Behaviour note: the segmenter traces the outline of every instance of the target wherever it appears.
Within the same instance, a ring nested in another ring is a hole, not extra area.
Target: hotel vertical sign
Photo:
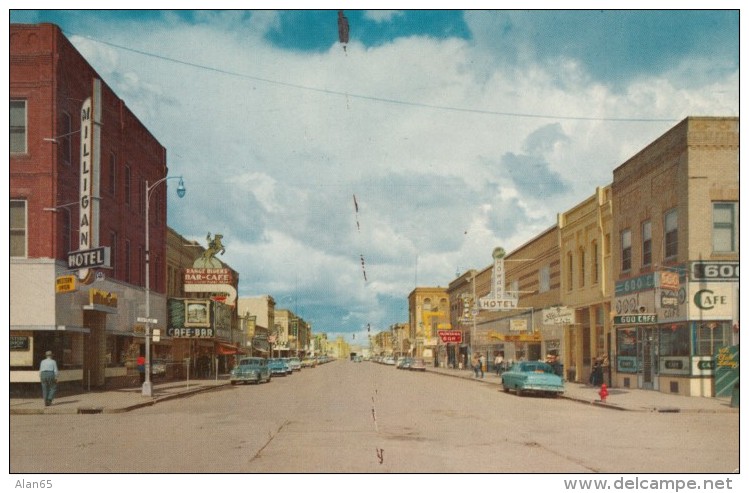
[[[93,125],[92,98],[88,97],[84,102],[81,109],[81,130],[80,163],[79,242],[79,252],[88,250],[93,246],[92,239],[92,187],[93,177],[92,168]],[[88,276],[89,268],[79,269],[79,278],[84,279]]]
[[[68,253],[68,264],[71,269],[77,268],[79,279],[85,282],[90,281],[90,268],[95,267],[109,267],[108,247],[99,248],[99,206],[98,202],[99,176],[99,150],[101,115],[101,82],[98,78],[93,80],[93,96],[86,99],[81,107],[80,120],[81,133],[80,154],[79,212],[79,229],[78,251]]]

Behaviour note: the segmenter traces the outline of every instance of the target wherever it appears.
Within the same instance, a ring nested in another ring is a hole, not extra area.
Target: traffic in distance
[[[314,357],[307,357],[302,360],[296,357],[280,358],[244,357],[239,359],[238,364],[230,371],[230,384],[235,385],[241,383],[253,383],[257,384],[270,382],[273,377],[284,377],[304,368],[313,368],[333,360],[325,355]]]

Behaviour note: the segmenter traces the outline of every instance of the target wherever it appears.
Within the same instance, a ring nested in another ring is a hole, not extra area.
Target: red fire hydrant
[[[600,397],[602,402],[606,402],[606,399],[609,394],[606,384],[602,384],[600,389],[599,394]]]

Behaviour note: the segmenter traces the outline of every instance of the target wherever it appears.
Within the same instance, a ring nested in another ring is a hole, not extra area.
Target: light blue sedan
[[[564,392],[564,386],[562,378],[554,372],[552,366],[544,362],[529,361],[527,362],[519,362],[512,365],[510,369],[502,374],[502,385],[505,392],[513,390],[520,396],[526,393],[539,393],[556,397]]]

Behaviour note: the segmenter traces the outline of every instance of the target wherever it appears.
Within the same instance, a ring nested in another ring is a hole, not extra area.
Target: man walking
[[[57,362],[52,358],[53,354],[50,350],[45,352],[46,358],[40,362],[40,378],[42,389],[43,398],[46,406],[50,406],[52,403],[55,395],[57,383],[58,371]]]
[[[478,363],[480,375],[481,378],[484,378],[484,374],[485,358],[483,354],[481,354],[478,359]]]

